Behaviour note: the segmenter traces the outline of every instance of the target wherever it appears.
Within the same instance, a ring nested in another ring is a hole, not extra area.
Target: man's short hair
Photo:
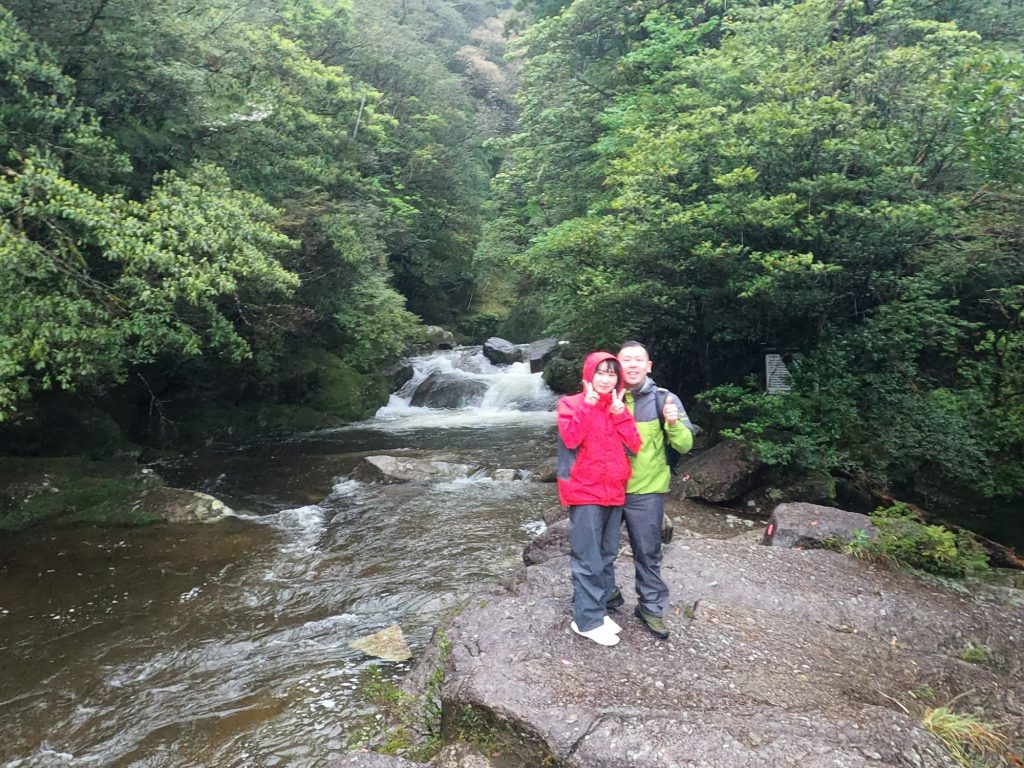
[[[650,357],[649,352],[645,345],[637,341],[633,340],[627,340],[621,344],[619,348],[620,354],[622,350],[629,348],[639,348],[643,350],[648,357]]]

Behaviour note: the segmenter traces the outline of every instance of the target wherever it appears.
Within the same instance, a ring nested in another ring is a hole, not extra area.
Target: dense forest
[[[398,358],[425,322],[451,324],[465,311],[472,293],[472,262],[492,165],[484,140],[503,131],[511,94],[502,74],[503,41],[495,3],[303,0],[213,0],[209,2],[117,0],[33,2],[5,2],[0,12],[3,161],[0,279],[5,295],[0,317],[0,420],[16,421],[54,409],[61,395],[107,394],[124,423],[150,431],[200,401],[307,403],[353,417],[379,406],[368,374]],[[331,380],[352,393],[351,403],[314,402]]]
[[[580,0],[533,4],[538,19],[516,45],[523,62],[520,123],[495,184],[499,217],[488,223],[483,242],[515,268],[521,292],[544,323],[594,345],[635,337],[652,344],[661,380],[697,400],[702,419],[748,441],[776,466],[840,472],[926,500],[996,498],[1019,503],[1024,487],[1024,81],[1024,3],[1001,0],[848,0],[691,2]],[[773,348],[791,359],[792,391],[784,396],[763,396],[763,354]]]
[[[0,285],[0,416],[9,432],[67,406],[68,397],[101,396],[123,431],[149,438],[202,404],[268,402],[357,417],[388,391],[373,378],[434,323],[471,342],[496,332],[521,342],[544,333],[564,334],[586,349],[635,337],[651,344],[661,383],[679,389],[713,431],[742,438],[778,467],[844,473],[924,499],[1020,502],[1024,486],[1024,5],[1014,0],[744,0],[666,3],[661,0],[490,1],[406,0],[5,0],[0,8],[0,207]],[[794,378],[788,395],[764,396],[761,372],[769,348],[786,354]]]

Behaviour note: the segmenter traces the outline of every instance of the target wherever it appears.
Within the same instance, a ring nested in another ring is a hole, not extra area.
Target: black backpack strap
[[[662,431],[664,432],[666,425],[663,411],[668,398],[668,390],[660,387],[657,387],[655,391],[656,403],[656,410],[658,418]]]

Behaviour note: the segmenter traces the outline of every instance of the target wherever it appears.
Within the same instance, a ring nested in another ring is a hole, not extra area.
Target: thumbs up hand
[[[671,400],[667,400],[663,409],[663,415],[667,424],[671,426],[676,424],[679,419],[679,409]]]

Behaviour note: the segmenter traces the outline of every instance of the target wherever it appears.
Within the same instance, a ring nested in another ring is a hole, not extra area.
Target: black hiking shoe
[[[624,599],[619,588],[615,588],[614,590],[608,598],[606,602],[606,608],[612,611],[616,610],[624,605]]]
[[[638,604],[635,609],[635,614],[641,621],[648,631],[660,639],[665,639],[669,637],[669,632],[662,618],[648,613]]]

